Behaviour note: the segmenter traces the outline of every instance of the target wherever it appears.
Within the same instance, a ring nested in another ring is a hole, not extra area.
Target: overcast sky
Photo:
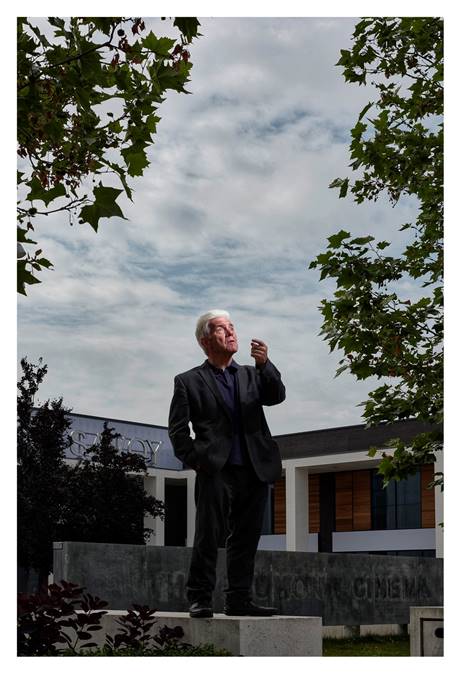
[[[119,200],[127,219],[102,219],[97,235],[87,223],[70,228],[64,215],[40,219],[35,227],[44,255],[54,262],[54,271],[41,274],[42,284],[31,287],[18,305],[18,356],[35,362],[42,356],[49,372],[40,390],[39,401],[59,396],[75,412],[166,426],[174,376],[204,361],[204,355],[193,338],[197,316],[212,307],[230,310],[241,342],[236,362],[251,363],[249,342],[253,336],[268,342],[270,358],[281,371],[288,397],[282,405],[266,410],[272,433],[279,434],[361,423],[360,403],[374,387],[373,381],[358,382],[347,372],[334,379],[341,353],[333,352],[318,334],[322,321],[318,307],[322,298],[331,297],[334,287],[330,282],[319,283],[317,271],[308,269],[309,262],[326,247],[327,237],[341,229],[392,241],[400,248],[400,225],[415,218],[416,204],[409,199],[392,208],[386,198],[359,206],[327,187],[334,178],[348,175],[350,131],[364,105],[375,96],[373,88],[344,83],[341,68],[335,66],[341,50],[350,46],[356,18],[200,18],[202,35],[190,48],[193,65],[188,96],[169,92],[158,113],[162,117],[144,176],[131,180],[135,201]],[[152,20],[150,27],[157,35],[174,34],[163,21]],[[409,298],[415,289],[407,287]]]

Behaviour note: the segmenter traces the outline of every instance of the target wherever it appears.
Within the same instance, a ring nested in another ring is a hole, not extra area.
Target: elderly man
[[[196,530],[187,586],[191,617],[213,617],[212,594],[215,586],[217,553],[222,534],[227,530],[226,549],[228,587],[225,591],[224,612],[228,615],[266,616],[277,614],[277,609],[254,605],[251,594],[255,556],[261,532],[267,497],[268,486],[281,476],[281,460],[278,447],[271,435],[261,406],[280,404],[285,398],[285,389],[278,371],[268,358],[268,346],[258,338],[251,341],[251,353],[256,366],[238,365],[233,358],[238,349],[237,334],[227,311],[213,310],[202,315],[197,321],[196,338],[207,357],[203,364],[175,377],[174,390],[169,419],[169,434],[176,456],[185,464],[196,471],[195,495],[196,507]],[[190,423],[194,434],[191,438]]]

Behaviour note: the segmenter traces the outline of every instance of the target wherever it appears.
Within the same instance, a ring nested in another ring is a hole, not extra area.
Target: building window
[[[187,480],[171,479],[166,478],[165,483],[165,546],[186,546],[187,534]]]
[[[274,527],[274,487],[271,483],[268,486],[268,495],[264,517],[263,522],[261,534],[265,535],[277,533]]]
[[[367,553],[351,553],[354,554],[365,554],[382,556],[383,555],[393,556],[416,557],[421,557],[436,558],[436,549],[426,549],[424,550],[414,550],[380,551],[371,551]]]
[[[421,528],[421,480],[419,472],[401,481],[391,481],[387,487],[383,489],[383,477],[375,471],[372,476],[372,529],[376,530],[395,529],[410,529]]]

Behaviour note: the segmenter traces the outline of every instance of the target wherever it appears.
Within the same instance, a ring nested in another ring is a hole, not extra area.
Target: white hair
[[[224,310],[215,309],[207,312],[200,316],[197,321],[195,333],[196,338],[198,343],[202,349],[206,352],[201,342],[201,338],[208,336],[210,331],[209,326],[209,321],[215,318],[220,317],[224,317],[228,320],[231,318],[228,312]]]

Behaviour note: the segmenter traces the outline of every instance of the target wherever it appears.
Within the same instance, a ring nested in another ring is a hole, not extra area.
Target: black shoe
[[[253,616],[266,617],[280,614],[277,608],[271,607],[264,607],[255,605],[251,600],[244,601],[233,604],[226,604],[224,608],[224,614],[231,616]]]
[[[213,611],[209,603],[202,601],[196,601],[191,604],[189,610],[189,614],[191,618],[213,618]]]

